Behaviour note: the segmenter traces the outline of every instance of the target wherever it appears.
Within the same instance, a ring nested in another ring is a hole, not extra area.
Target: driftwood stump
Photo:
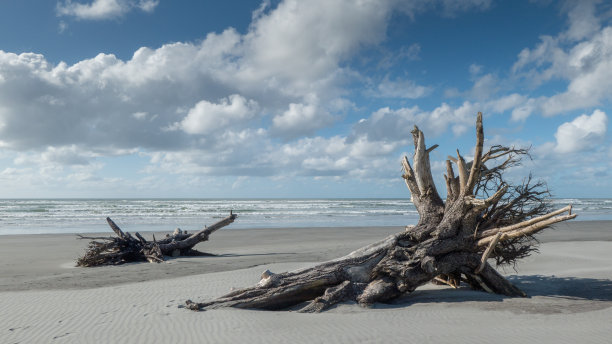
[[[77,266],[87,267],[105,265],[116,265],[131,262],[145,261],[154,262],[160,262],[164,260],[164,256],[176,256],[203,255],[192,248],[200,242],[207,241],[213,232],[232,223],[237,216],[231,212],[229,216],[212,225],[192,234],[176,229],[174,233],[161,240],[156,240],[153,234],[153,241],[146,241],[137,231],[133,236],[128,232],[124,232],[107,216],[107,223],[118,237],[89,237],[78,235],[79,239],[88,239],[92,240],[89,244],[86,253],[77,260]]]
[[[405,182],[411,194],[411,198],[420,216],[418,224],[378,242],[357,250],[343,257],[301,270],[276,274],[266,270],[257,285],[234,291],[215,300],[198,303],[187,300],[187,308],[199,310],[221,307],[230,307],[275,310],[291,308],[304,312],[319,312],[341,301],[353,300],[364,306],[393,299],[431,281],[457,286],[463,282],[475,289],[511,296],[526,296],[521,290],[513,285],[490,265],[489,258],[494,258],[497,264],[511,264],[533,252],[537,243],[531,236],[555,223],[575,218],[570,206],[552,212],[546,199],[549,194],[542,182],[533,184],[530,176],[519,185],[512,185],[502,178],[505,170],[520,163],[520,157],[529,154],[527,150],[493,145],[485,154],[483,150],[484,137],[482,115],[478,113],[476,127],[476,144],[473,162],[467,162],[457,150],[457,157],[449,157],[446,163],[446,200],[439,196],[431,173],[429,153],[438,146],[426,147],[424,134],[415,126],[412,132],[415,149],[412,166],[406,156],[402,162]]]

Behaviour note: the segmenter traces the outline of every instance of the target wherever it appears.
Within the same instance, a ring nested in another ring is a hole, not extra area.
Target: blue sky
[[[457,148],[469,158],[474,146],[474,124],[477,111],[484,112],[486,145],[498,144],[531,147],[532,159],[510,172],[509,177],[518,180],[530,173],[546,181],[556,197],[612,197],[610,120],[612,93],[612,5],[603,1],[384,0],[236,1],[102,0],[55,1],[9,0],[0,2],[0,198],[99,197],[410,197],[401,177],[400,157],[412,154],[410,131],[416,123],[425,133],[428,143],[441,145],[432,154],[432,168],[442,191],[443,161]]]

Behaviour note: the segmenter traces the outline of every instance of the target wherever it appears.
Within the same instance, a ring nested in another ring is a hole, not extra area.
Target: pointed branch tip
[[[476,274],[480,273],[485,267],[487,263],[487,260],[493,251],[495,247],[499,241],[503,234],[502,232],[498,232],[491,242],[489,244],[487,248],[483,254],[481,258],[481,263],[480,265],[475,271]]]
[[[427,153],[429,153],[434,150],[438,147],[440,146],[438,144],[434,144],[433,146],[427,149],[426,150]]]

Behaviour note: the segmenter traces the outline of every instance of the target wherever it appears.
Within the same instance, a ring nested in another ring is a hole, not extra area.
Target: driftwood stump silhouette
[[[571,213],[571,206],[551,211],[546,199],[549,194],[543,183],[533,183],[530,175],[519,185],[511,185],[502,177],[505,170],[520,163],[521,157],[528,154],[527,150],[493,145],[487,152],[483,151],[484,136],[481,113],[477,113],[476,144],[473,161],[467,163],[459,153],[446,161],[446,201],[439,196],[431,172],[429,154],[437,145],[427,148],[423,133],[416,126],[412,132],[415,149],[412,166],[406,156],[402,162],[405,182],[411,194],[411,198],[420,216],[418,224],[378,242],[357,250],[343,257],[301,270],[276,274],[266,271],[257,285],[234,291],[213,301],[198,303],[187,300],[187,309],[200,310],[221,307],[231,307],[274,310],[292,308],[304,312],[319,312],[341,301],[353,300],[364,306],[391,300],[428,282],[435,281],[457,287],[462,281],[475,289],[511,296],[526,296],[523,292],[500,274],[490,265],[489,259],[494,258],[497,264],[511,264],[533,252],[537,243],[531,236],[557,222],[573,219],[577,215]]]
[[[88,267],[104,265],[117,265],[130,262],[146,261],[153,262],[160,262],[164,260],[164,256],[185,256],[204,255],[192,248],[200,242],[207,241],[213,232],[232,223],[237,216],[230,211],[230,215],[212,225],[192,234],[176,229],[174,233],[161,240],[156,240],[153,234],[153,241],[147,241],[137,231],[133,236],[128,232],[124,232],[107,216],[107,223],[118,237],[89,237],[78,235],[79,239],[91,239],[85,254],[77,260],[77,266]]]

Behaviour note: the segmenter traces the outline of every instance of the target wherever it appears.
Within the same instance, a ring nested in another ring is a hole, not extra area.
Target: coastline
[[[395,199],[369,199],[338,198],[334,199],[58,199],[0,200],[0,235],[82,233],[108,232],[105,216],[110,215],[117,224],[129,232],[160,231],[172,230],[177,227],[191,231],[199,229],[205,224],[226,217],[230,209],[239,216],[239,220],[232,224],[233,229],[276,228],[294,228],[358,226],[402,226],[418,223],[419,215],[409,198]],[[605,220],[612,220],[612,199],[574,199],[558,198],[550,200],[552,208],[560,208],[572,203],[580,221]]]
[[[73,234],[0,236],[0,324],[0,337],[11,343],[42,342],[88,343],[99,342],[101,337],[110,342],[159,341],[190,342],[239,342],[270,343],[293,342],[377,342],[381,339],[414,342],[545,342],[607,342],[612,334],[608,323],[612,313],[612,221],[571,221],[542,232],[540,251],[520,262],[515,272],[510,266],[501,271],[529,294],[528,298],[508,298],[462,288],[457,290],[428,284],[390,305],[377,304],[369,310],[350,303],[342,304],[322,314],[301,314],[293,312],[270,312],[224,309],[195,313],[178,307],[187,299],[199,301],[220,296],[232,288],[255,284],[266,268],[276,272],[298,269],[341,256],[355,249],[403,229],[399,227],[344,227],[322,228],[222,229],[196,248],[218,256],[174,258],[160,264],[145,263],[93,268],[73,268],[74,261],[87,245],[87,240],[77,240]]]

